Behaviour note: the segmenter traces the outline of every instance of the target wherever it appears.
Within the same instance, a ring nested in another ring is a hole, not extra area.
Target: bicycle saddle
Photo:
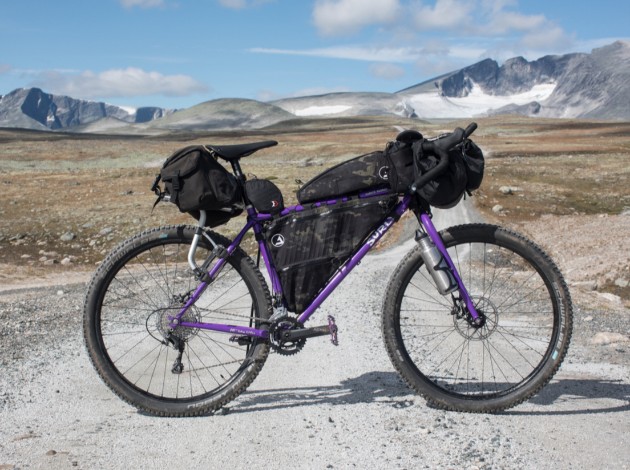
[[[240,158],[251,155],[258,150],[274,146],[279,143],[275,141],[272,140],[268,141],[264,141],[244,144],[230,145],[206,145],[206,148],[214,152],[217,156],[229,161],[237,160]]]

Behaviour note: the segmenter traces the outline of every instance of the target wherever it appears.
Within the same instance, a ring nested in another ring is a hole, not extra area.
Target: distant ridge
[[[30,88],[28,89],[18,89],[0,98],[0,127],[18,127],[41,130],[51,130],[68,129],[87,124],[106,118],[113,118],[128,123],[142,123],[161,118],[174,111],[155,107],[146,107],[135,109],[124,108],[100,102],[81,100],[61,95],[55,95],[45,92],[38,88]]]
[[[499,65],[495,60],[488,59],[417,84],[394,93],[334,93],[277,100],[269,103],[237,98],[226,98],[204,102],[187,109],[176,111],[153,107],[130,109],[99,102],[87,101],[47,93],[37,88],[15,90],[0,98],[0,127],[13,127],[40,130],[66,130],[74,132],[158,133],[176,130],[259,129],[286,121],[372,116],[390,116],[400,118],[465,118],[509,113],[554,118],[580,118],[630,120],[630,42],[618,41],[587,53],[546,56],[530,62],[518,56]]]
[[[558,56],[546,56],[530,62],[521,57],[512,58],[500,66],[493,59],[486,59],[470,66],[426,81],[398,92],[407,99],[420,117],[467,117],[511,113],[545,117],[562,118],[630,119],[630,42],[618,41],[610,45],[593,50],[591,54],[577,53]]]
[[[145,125],[149,129],[183,130],[226,129],[244,129],[249,128],[256,129],[272,125],[282,121],[295,118],[294,115],[272,104],[247,99],[228,98],[208,101],[174,113],[161,119],[154,120]]]

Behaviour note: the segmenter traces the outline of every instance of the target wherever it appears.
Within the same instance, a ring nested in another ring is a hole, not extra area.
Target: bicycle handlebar
[[[420,188],[446,171],[449,164],[449,158],[448,151],[468,138],[477,128],[477,124],[473,122],[467,126],[465,130],[458,127],[451,133],[444,137],[431,141],[424,140],[416,142],[413,146],[420,145],[422,153],[427,153],[432,154],[438,157],[439,161],[438,165],[422,175],[418,176],[410,188],[413,194]]]

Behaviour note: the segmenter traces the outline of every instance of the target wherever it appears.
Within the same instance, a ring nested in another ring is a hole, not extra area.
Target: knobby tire
[[[491,225],[471,224],[449,228],[440,233],[477,310],[484,313],[485,323],[481,328],[473,326],[455,306],[457,294],[440,296],[424,265],[417,246],[400,263],[391,277],[383,304],[382,329],[385,345],[392,363],[410,387],[423,396],[433,405],[443,409],[470,412],[497,412],[514,406],[533,396],[552,378],[565,357],[571,336],[573,315],[569,290],[559,271],[547,254],[537,245],[514,232]]]
[[[187,258],[195,228],[191,226],[168,226],[145,231],[123,242],[111,252],[97,270],[89,286],[84,307],[84,338],[90,358],[101,378],[120,397],[140,410],[160,416],[195,416],[216,410],[243,392],[259,373],[269,353],[268,341],[232,338],[227,334],[200,329],[177,327],[173,333],[184,346],[181,361],[181,372],[173,371],[180,350],[165,340],[168,330],[168,316],[176,314],[186,296],[197,287],[198,282],[188,265]],[[216,280],[212,282],[182,319],[191,322],[222,323],[263,328],[271,313],[270,294],[261,274],[253,262],[241,249],[237,247]],[[200,266],[211,252],[211,244],[202,236],[197,253],[197,262]],[[211,231],[210,236],[217,243],[227,247],[230,241]]]

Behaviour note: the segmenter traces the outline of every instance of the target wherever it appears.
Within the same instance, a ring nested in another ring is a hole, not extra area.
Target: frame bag
[[[376,151],[343,162],[326,170],[312,179],[299,189],[297,193],[297,199],[302,204],[350,195],[382,189],[390,189],[391,185],[390,163],[383,151]]]
[[[309,181],[297,193],[297,199],[302,204],[345,196],[376,191],[388,190],[395,193],[405,193],[413,182],[416,175],[412,147],[412,143],[423,138],[418,131],[408,130],[399,133],[395,141],[389,142],[385,151],[376,151],[350,159],[326,170]]]
[[[266,230],[265,235],[274,264],[279,276],[288,310],[299,313],[304,311],[339,268],[384,219],[396,198],[385,198],[373,197],[365,199],[354,199],[346,202],[324,203],[315,205],[311,208],[293,212],[285,216],[275,219]]]

